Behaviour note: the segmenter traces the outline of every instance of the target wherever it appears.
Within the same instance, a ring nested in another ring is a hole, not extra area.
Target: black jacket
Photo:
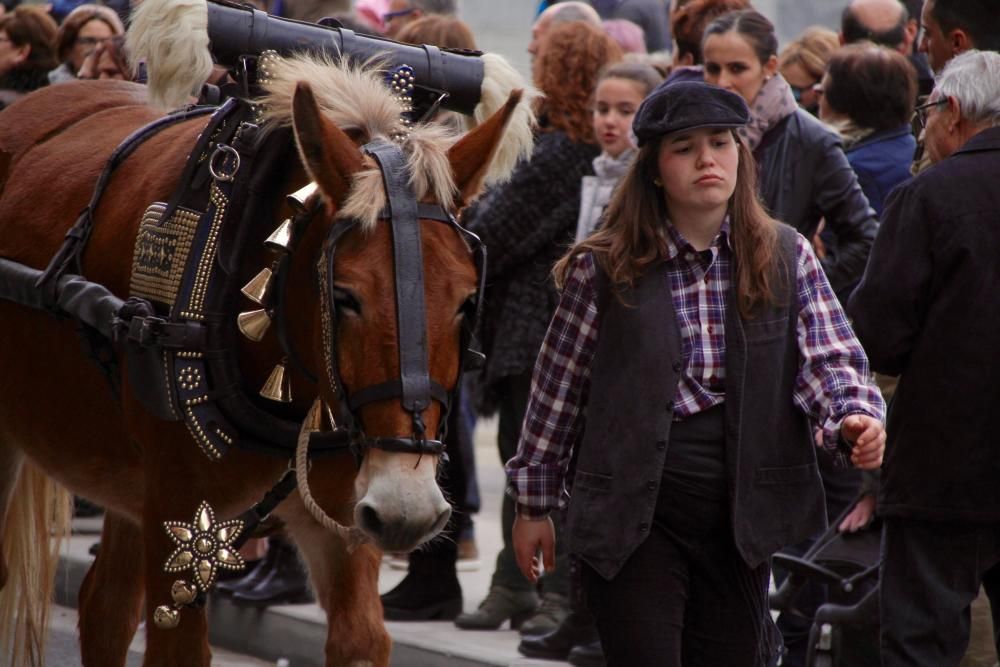
[[[681,334],[677,324],[664,263],[642,275],[622,301],[611,294],[607,278],[598,270],[597,288],[599,331],[586,410],[586,427],[577,455],[567,526],[569,551],[579,555],[605,578],[613,578],[636,547],[648,537],[658,494],[673,418],[673,401],[681,369]],[[801,360],[797,342],[796,235],[788,226],[780,227],[782,273],[792,281],[775,279],[776,303],[748,321],[738,314],[735,293],[730,293],[725,326],[726,350],[726,462],[734,540],[743,559],[754,568],[779,548],[801,541],[825,527],[826,515],[822,486],[808,418],[791,400]]]
[[[551,274],[552,267],[573,242],[579,210],[582,176],[593,174],[592,160],[600,153],[596,146],[572,141],[561,130],[538,134],[531,159],[518,165],[509,181],[491,189],[462,213],[462,223],[482,239],[488,251],[485,303],[480,335],[487,360],[477,393],[480,410],[490,412],[496,402],[494,388],[503,378],[528,372],[533,366],[558,300]]]
[[[877,229],[876,218],[841,147],[839,136],[801,108],[766,132],[754,154],[759,168],[759,189],[762,199],[773,216],[795,228],[807,238],[812,239],[821,219],[837,238],[836,245],[821,262],[834,291],[839,292],[857,282],[861,275]]]
[[[929,520],[1000,521],[1000,441],[993,418],[1000,404],[1000,229],[1000,192],[994,177],[1000,170],[1000,127],[981,131],[956,153],[896,189],[889,199],[866,272],[850,303],[849,312],[875,371],[902,376],[888,417],[887,442],[879,504],[881,514]]]

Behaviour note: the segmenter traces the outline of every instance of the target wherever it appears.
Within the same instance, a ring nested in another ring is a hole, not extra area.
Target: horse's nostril
[[[363,530],[376,537],[381,536],[384,527],[377,510],[373,506],[368,504],[363,504],[359,510],[359,522]]]

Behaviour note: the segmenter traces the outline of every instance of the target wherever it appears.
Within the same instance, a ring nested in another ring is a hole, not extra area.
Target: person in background
[[[132,74],[125,51],[125,36],[117,36],[99,45],[88,54],[77,73],[78,78],[84,80],[90,79],[105,80],[132,80]]]
[[[836,52],[830,60],[822,85],[822,96],[820,100],[820,118],[840,133],[846,155],[871,206],[881,219],[885,200],[893,189],[910,178],[910,165],[916,145],[910,126],[917,89],[916,74],[908,58],[897,51],[869,43],[847,45]]]
[[[779,547],[821,529],[825,516],[811,423],[823,424],[822,447],[842,465],[877,469],[884,445],[883,402],[870,380],[864,355],[806,239],[767,215],[756,194],[753,157],[736,130],[751,120],[747,104],[739,95],[701,81],[660,86],[643,102],[632,124],[640,151],[609,204],[605,225],[566,254],[553,270],[562,295],[536,363],[530,402],[517,455],[507,465],[510,490],[518,505],[513,539],[520,568],[530,578],[552,565],[555,537],[550,515],[560,505],[564,484],[571,484],[566,534],[570,550],[582,557],[584,587],[610,667],[756,667],[773,664],[779,647],[767,605],[770,555]]]
[[[673,61],[673,68],[667,79],[667,84],[679,81],[701,81],[704,77],[702,65],[703,61],[701,46],[705,28],[717,18],[729,12],[750,8],[750,0],[691,0],[677,6],[671,13],[671,30],[674,40],[672,53]]]
[[[633,22],[623,19],[611,19],[602,21],[605,32],[617,42],[625,54],[646,54],[647,52],[644,35],[641,28]]]
[[[48,84],[47,74],[56,64],[54,45],[58,28],[54,20],[41,8],[23,4],[0,18],[0,110],[19,97]]]
[[[820,26],[814,26],[806,29],[780,52],[778,58],[778,71],[788,83],[799,106],[815,116],[819,110],[819,85],[825,71],[827,63],[831,56],[840,46],[837,33]]]
[[[50,83],[58,83],[75,80],[79,70],[88,54],[100,45],[104,44],[113,38],[124,34],[124,28],[117,14],[109,8],[93,4],[83,4],[71,11],[59,27],[56,43],[57,58],[61,64],[47,75]]]
[[[889,417],[888,440],[877,509],[883,520],[882,560],[880,573],[881,655],[884,667],[955,667],[963,657],[969,640],[970,606],[983,586],[994,610],[1000,608],[1000,543],[996,540],[1000,511],[1000,487],[996,483],[997,453],[992,434],[992,415],[1000,395],[994,376],[1000,371],[1000,319],[995,303],[1000,284],[996,270],[1000,244],[1000,228],[994,223],[1000,203],[994,177],[1000,166],[1000,54],[970,50],[950,59],[939,75],[934,93],[918,111],[933,165],[896,189],[890,197],[866,272],[848,307],[855,329],[877,371],[901,376]]]
[[[928,66],[926,57],[915,53],[920,12],[919,0],[915,4],[915,11],[911,14],[909,7],[912,3],[904,3],[897,0],[852,0],[843,11],[841,22],[840,41],[842,45],[868,41],[894,49],[909,58],[917,73],[918,83],[918,96],[928,94],[933,87],[933,74]]]
[[[561,23],[580,21],[586,22],[596,27],[603,29],[600,17],[592,7],[585,2],[569,1],[555,4],[548,7],[539,14],[532,26],[531,37],[527,50],[533,61],[534,61],[542,44],[551,28]]]
[[[427,15],[436,14],[455,16],[458,12],[458,0],[389,0],[387,12],[382,17],[386,35],[396,40],[400,31],[409,23]]]
[[[581,177],[591,173],[593,159],[599,154],[593,132],[590,103],[600,69],[621,59],[621,49],[598,25],[577,21],[549,26],[533,64],[535,84],[542,94],[538,108],[539,126],[531,159],[520,163],[508,182],[491,188],[462,213],[462,223],[489,247],[481,333],[486,365],[477,377],[477,407],[482,415],[498,412],[498,446],[501,461],[507,462],[516,450],[529,394],[532,367],[558,300],[550,278],[551,267],[574,238],[580,205]],[[534,584],[526,580],[518,569],[510,539],[515,510],[511,497],[504,496],[501,517],[504,546],[497,558],[489,592],[476,611],[460,615],[454,623],[463,629],[495,629],[508,620],[524,634],[541,634],[554,629],[568,612],[569,567],[563,555],[559,567],[542,578],[540,605]]]
[[[575,239],[577,243],[588,237],[599,225],[619,181],[629,168],[637,152],[632,136],[632,121],[644,98],[662,83],[664,77],[649,64],[623,62],[606,67],[600,74],[594,94],[592,119],[594,133],[602,152],[593,162],[594,174],[583,177],[579,215]],[[567,660],[576,667],[588,667],[605,664],[595,624],[579,587],[579,566],[571,554],[573,572],[570,584],[570,613],[555,630],[543,635],[523,638],[517,650],[529,657],[557,660]]]
[[[668,18],[669,14],[666,0],[589,0],[591,4],[603,20],[618,19],[624,19],[636,24],[643,30],[646,48],[650,52],[670,49],[670,28]]]
[[[798,106],[789,85],[778,72],[777,41],[773,23],[752,9],[727,14],[711,23],[706,29],[702,44],[705,66],[705,80],[740,94],[751,108],[752,120],[741,133],[755,154],[760,175],[760,195],[767,209],[778,219],[794,227],[808,239],[814,236],[822,218],[837,243],[821,261],[833,289],[840,292],[856,283],[862,273],[877,227],[876,218],[841,147],[838,135]]]

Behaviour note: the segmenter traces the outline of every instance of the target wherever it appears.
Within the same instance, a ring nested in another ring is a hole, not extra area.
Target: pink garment
[[[356,0],[355,5],[355,11],[359,18],[371,24],[380,31],[384,33],[385,27],[382,16],[389,11],[389,0]]]

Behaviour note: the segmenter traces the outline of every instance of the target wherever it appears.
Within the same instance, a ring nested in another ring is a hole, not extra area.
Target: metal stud
[[[242,334],[252,341],[257,342],[261,340],[271,324],[271,315],[269,311],[265,309],[244,312],[239,314],[237,320],[238,327]]]
[[[317,191],[318,187],[316,183],[312,182],[302,188],[292,193],[286,197],[287,202],[301,212],[306,211],[306,201]]]
[[[264,268],[241,289],[242,294],[256,303],[265,306],[268,299],[273,277],[272,271],[268,268]]]
[[[293,227],[291,219],[285,219],[273,233],[265,240],[264,245],[269,249],[280,252],[290,252],[292,241],[292,237]]]
[[[283,359],[272,371],[260,392],[261,396],[270,400],[283,403],[288,403],[292,401],[290,377],[287,367],[287,360]]]

